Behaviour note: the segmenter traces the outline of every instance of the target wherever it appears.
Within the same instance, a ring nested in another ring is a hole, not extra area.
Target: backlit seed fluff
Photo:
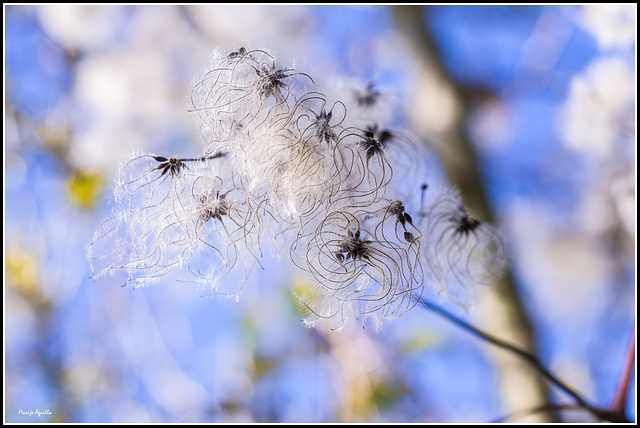
[[[268,50],[241,48],[228,53],[217,52],[204,72],[193,83],[190,109],[202,134],[202,152],[168,156],[137,154],[123,165],[115,182],[113,213],[98,229],[88,251],[96,276],[121,270],[128,274],[125,285],[140,286],[156,282],[170,274],[203,287],[204,292],[237,296],[254,266],[259,266],[266,251],[285,257],[306,274],[309,285],[300,292],[300,303],[307,313],[307,325],[322,323],[338,329],[351,319],[371,319],[377,325],[412,308],[433,277],[442,288],[451,279],[471,287],[477,282],[484,283],[500,270],[504,256],[499,237],[492,227],[468,217],[455,192],[446,192],[429,207],[419,207],[412,203],[427,175],[422,147],[404,132],[391,127],[394,98],[371,82],[354,85],[324,83],[292,66],[280,64]]]

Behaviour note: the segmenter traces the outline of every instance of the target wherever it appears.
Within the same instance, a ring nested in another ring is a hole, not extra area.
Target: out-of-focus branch
[[[433,38],[425,24],[425,14],[429,11],[419,6],[394,6],[393,11],[399,28],[404,35],[418,63],[423,79],[440,93],[447,93],[452,100],[442,100],[443,104],[454,102],[451,119],[445,128],[439,131],[439,137],[445,142],[438,147],[440,157],[446,169],[451,184],[460,190],[464,203],[471,215],[487,222],[494,222],[494,215],[489,205],[476,158],[476,153],[465,126],[467,114],[470,109],[474,93],[457,86],[449,75],[444,66]],[[522,349],[534,355],[534,334],[510,273],[506,272],[501,279],[497,280],[483,304],[488,313],[487,322],[491,330],[497,335],[515,343]],[[508,413],[549,403],[546,387],[540,375],[525,362],[504,353],[496,353],[497,367],[501,376],[502,393]],[[546,411],[537,415],[531,422],[552,422],[558,419],[552,411]]]
[[[610,411],[620,413],[624,418],[625,414],[625,406],[632,373],[635,361],[635,329],[633,329],[631,333],[631,339],[628,346],[619,381],[614,396],[609,405]]]
[[[467,323],[422,297],[419,302],[423,306],[443,316],[459,326],[467,330],[490,343],[494,345],[502,348],[519,356],[530,363],[540,371],[542,375],[560,388],[573,398],[577,404],[586,408],[591,407],[575,390],[547,370],[540,362],[536,356],[522,350],[517,347],[487,333]]]
[[[621,405],[616,398],[609,409],[600,409],[592,406],[575,390],[544,367],[537,357],[505,341],[491,335],[473,326],[426,299],[421,297],[418,304],[444,317],[460,327],[494,345],[513,353],[529,363],[539,371],[541,375],[572,397],[578,405],[554,405],[549,403],[530,409],[517,412],[501,420],[519,415],[532,414],[542,412],[567,409],[588,411],[598,418],[610,422],[629,422],[624,412],[624,404],[635,353],[634,343],[633,339],[626,359],[621,381],[616,396],[622,391]]]

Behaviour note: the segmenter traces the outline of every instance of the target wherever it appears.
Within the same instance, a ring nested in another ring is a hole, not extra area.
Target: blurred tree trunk
[[[477,163],[475,151],[466,130],[466,116],[478,92],[457,87],[444,67],[436,45],[426,23],[428,7],[412,6],[394,6],[393,10],[398,27],[404,36],[417,62],[421,88],[416,88],[416,93],[424,92],[423,102],[413,107],[419,110],[417,125],[422,133],[435,132],[441,142],[436,148],[445,167],[451,184],[460,190],[464,202],[471,216],[489,223],[494,223],[495,218],[487,200],[482,178]],[[510,272],[506,272],[504,276],[495,283],[480,305],[485,315],[487,331],[496,336],[511,342],[534,355],[534,333],[523,307]],[[537,407],[549,402],[544,381],[537,371],[528,363],[501,350],[492,349],[500,379],[501,393],[507,414]],[[555,422],[558,418],[551,412],[541,413],[518,419],[518,422]],[[427,122],[430,110],[439,117],[437,124]]]

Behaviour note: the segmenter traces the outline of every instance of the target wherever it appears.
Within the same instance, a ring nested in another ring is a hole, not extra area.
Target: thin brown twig
[[[519,356],[536,368],[543,376],[573,398],[577,404],[573,406],[546,404],[533,408],[527,411],[517,412],[502,419],[524,412],[528,414],[558,410],[565,408],[580,409],[586,410],[597,418],[605,421],[619,423],[629,423],[624,411],[624,405],[620,408],[601,409],[591,405],[575,390],[544,367],[537,357],[503,340],[489,334],[475,327],[428,300],[422,296],[418,301],[422,306],[442,316],[475,335],[488,342]],[[635,354],[628,351],[621,382],[624,390],[623,398],[625,397],[631,370],[628,366],[632,368]],[[635,351],[635,342],[631,341],[631,348]]]
[[[633,328],[631,332],[631,338],[628,347],[617,388],[609,405],[609,411],[621,412],[624,416],[627,396],[635,361],[635,328]]]

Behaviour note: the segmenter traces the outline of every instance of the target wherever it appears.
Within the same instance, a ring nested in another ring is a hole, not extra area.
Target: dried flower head
[[[306,273],[315,291],[301,301],[309,313],[308,324],[325,319],[338,329],[351,318],[371,318],[377,323],[408,311],[422,294],[426,273],[438,278],[442,284],[450,280],[484,283],[499,268],[502,248],[493,228],[468,216],[455,192],[446,193],[420,215],[418,225],[403,202],[413,182],[425,173],[421,147],[402,132],[380,125],[389,120],[386,96],[371,84],[344,93],[344,100],[322,93],[310,76],[291,67],[276,66],[276,60],[268,51],[240,48],[230,53],[217,53],[191,91],[192,109],[203,135],[203,155],[199,157],[136,155],[120,169],[115,194],[114,214],[97,231],[89,252],[99,274],[121,270],[128,272],[127,285],[146,285],[172,272],[217,294],[237,295],[264,253],[262,246],[268,243]],[[237,286],[229,291],[222,281]]]

